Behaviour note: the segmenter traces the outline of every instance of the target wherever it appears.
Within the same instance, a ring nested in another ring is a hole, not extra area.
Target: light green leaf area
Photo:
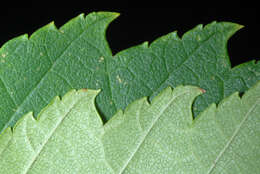
[[[200,88],[192,86],[179,86],[174,89],[168,88],[164,90],[149,103],[147,98],[139,99],[128,106],[124,112],[119,111],[103,126],[101,119],[94,106],[94,99],[98,92],[93,90],[72,91],[65,95],[62,100],[55,98],[38,116],[35,121],[31,113],[24,116],[15,126],[13,132],[8,128],[0,137],[0,172],[16,174],[35,174],[60,173],[69,174],[73,173],[118,174],[124,173],[161,174],[178,174],[182,173],[197,174],[233,174],[260,173],[260,153],[259,149],[260,139],[260,81],[240,98],[237,92],[221,101],[217,108],[214,103],[194,119],[192,113],[191,107],[195,97],[205,91]]]
[[[104,153],[102,150],[101,136],[103,133],[103,125],[101,120],[96,111],[94,104],[94,98],[99,92],[95,90],[82,90],[76,91],[74,90],[67,93],[61,101],[58,96],[44,109],[40,113],[36,121],[31,113],[28,113],[19,120],[13,130],[13,131],[9,128],[4,131],[0,137],[0,173],[13,174],[26,174],[33,173],[37,174],[48,173],[60,173],[65,174],[80,173],[84,174],[89,173],[111,173],[111,169],[106,163]]]
[[[50,102],[53,97],[58,95],[62,96],[71,89],[79,89],[83,88],[94,89],[102,89],[96,100],[97,109],[104,119],[108,120],[117,110],[122,109],[135,100],[145,96],[150,96],[149,101],[167,86],[175,87],[179,85],[195,85],[204,89],[208,92],[197,98],[194,104],[193,111],[196,115],[212,103],[217,103],[222,99],[236,91],[244,92],[260,79],[260,64],[253,61],[246,63],[232,69],[230,64],[226,46],[228,38],[242,27],[237,24],[226,22],[214,22],[203,27],[199,25],[179,38],[176,32],[171,33],[156,40],[148,46],[147,42],[112,55],[111,51],[105,37],[105,32],[109,23],[119,15],[117,13],[103,12],[96,12],[86,16],[80,15],[67,23],[58,30],[52,22],[31,35],[29,40],[27,35],[20,36],[4,44],[0,50],[0,132],[9,126],[13,126],[20,117],[30,111],[34,111],[35,115]]]

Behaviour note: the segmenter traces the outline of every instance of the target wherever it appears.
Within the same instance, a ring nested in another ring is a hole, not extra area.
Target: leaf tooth
[[[0,54],[1,52],[0,56],[2,56],[2,55],[6,50],[10,50],[11,49],[10,47],[14,48],[18,45],[23,42],[27,42],[28,40],[28,34],[25,34],[18,36],[10,40],[3,44],[0,48]]]
[[[38,41],[39,37],[41,37],[43,32],[44,34],[45,32],[48,33],[50,31],[54,31],[58,32],[58,30],[53,20],[52,22],[51,22],[48,24],[40,28],[33,33],[32,34],[29,38],[29,40],[36,41]]]

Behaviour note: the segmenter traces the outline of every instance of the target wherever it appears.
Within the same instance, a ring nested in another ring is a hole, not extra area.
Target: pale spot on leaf
[[[196,37],[197,41],[201,41],[201,37],[199,35]]]
[[[119,83],[122,83],[123,81],[118,74],[116,77]]]
[[[3,53],[2,56],[4,59],[6,57],[7,53]]]
[[[100,63],[104,61],[104,57],[101,56],[99,59],[99,61]]]

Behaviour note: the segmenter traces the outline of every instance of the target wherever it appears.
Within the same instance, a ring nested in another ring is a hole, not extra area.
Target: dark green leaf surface
[[[195,101],[194,108],[195,115],[199,113],[213,102],[217,103],[226,96],[235,91],[244,91],[254,84],[260,77],[260,64],[253,61],[231,69],[226,47],[228,38],[242,26],[233,23],[225,22],[218,23],[214,22],[203,27],[199,25],[187,33],[180,39],[175,32],[171,33],[156,40],[149,47],[147,42],[123,51],[113,56],[105,38],[105,30],[109,23],[119,15],[117,13],[99,12],[90,14],[85,17],[81,15],[75,18],[63,26],[59,30],[51,23],[35,32],[29,39],[27,35],[20,36],[6,43],[0,50],[0,129],[14,125],[17,119],[27,112],[32,110],[36,115],[55,95],[64,95],[69,89],[76,88],[102,89],[96,100],[97,107],[103,116],[108,119],[119,109],[123,109],[134,100],[146,96],[154,96],[167,86],[175,87],[180,84],[187,85],[196,85],[208,91]]]

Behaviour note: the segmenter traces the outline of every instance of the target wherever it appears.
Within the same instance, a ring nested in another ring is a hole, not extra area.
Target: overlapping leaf
[[[57,96],[39,115],[38,120],[33,119],[32,112],[27,114],[19,120],[14,128],[13,133],[10,128],[6,129],[0,137],[0,173],[21,174],[33,173],[37,174],[48,173],[61,173],[65,174],[80,173],[111,173],[111,169],[106,164],[101,142],[100,137],[103,132],[103,127],[102,122],[95,109],[94,103],[94,99],[97,94],[97,91],[90,90],[86,91],[86,90],[77,91],[73,90],[66,94],[61,101]]]
[[[72,91],[65,95],[62,100],[55,98],[40,114],[36,122],[31,113],[27,114],[18,122],[13,131],[7,129],[0,137],[0,172],[17,174],[74,173],[116,174],[127,173],[173,174],[178,173],[202,174],[221,173],[233,174],[260,173],[260,153],[259,149],[260,139],[260,82],[250,90],[241,99],[237,92],[224,100],[217,106],[213,104],[194,120],[192,116],[191,106],[195,97],[204,91],[200,88],[189,86],[181,86],[174,89],[168,88],[155,97],[150,105],[145,97],[129,105],[124,112],[120,111],[109,121],[104,126],[94,106],[94,101],[97,91],[90,90]]]
[[[85,17],[81,15],[73,19],[58,30],[52,23],[38,30],[28,39],[27,34],[7,42],[0,50],[0,131],[13,124],[24,114],[32,110],[37,114],[55,95],[63,95],[70,89],[90,88],[95,89],[102,89],[96,100],[99,111],[107,120],[119,109],[124,109],[127,105],[135,100],[144,96],[151,96],[151,99],[167,86],[175,87],[180,84],[187,85],[196,85],[208,91],[195,101],[194,108],[195,115],[199,113],[213,102],[218,102],[235,91],[244,91],[253,85],[260,77],[260,64],[253,61],[231,69],[226,47],[227,39],[242,26],[236,24],[225,22],[218,23],[214,22],[203,27],[199,25],[187,33],[180,39],[175,32],[171,33],[156,40],[149,47],[147,42],[123,51],[113,56],[105,38],[105,32],[107,25],[119,14],[106,12],[90,13]]]
[[[116,173],[127,173],[172,174],[186,173],[193,174],[235,174],[260,173],[260,152],[259,148],[260,142],[260,82],[248,91],[241,99],[237,92],[222,101],[217,108],[214,103],[194,119],[192,115],[191,108],[193,98],[200,93],[199,89],[188,87],[178,87],[172,91],[169,87],[152,101],[150,106],[146,99],[140,100],[127,107],[125,113],[120,112],[111,119],[105,126],[105,133],[102,139],[104,146],[106,159]]]

